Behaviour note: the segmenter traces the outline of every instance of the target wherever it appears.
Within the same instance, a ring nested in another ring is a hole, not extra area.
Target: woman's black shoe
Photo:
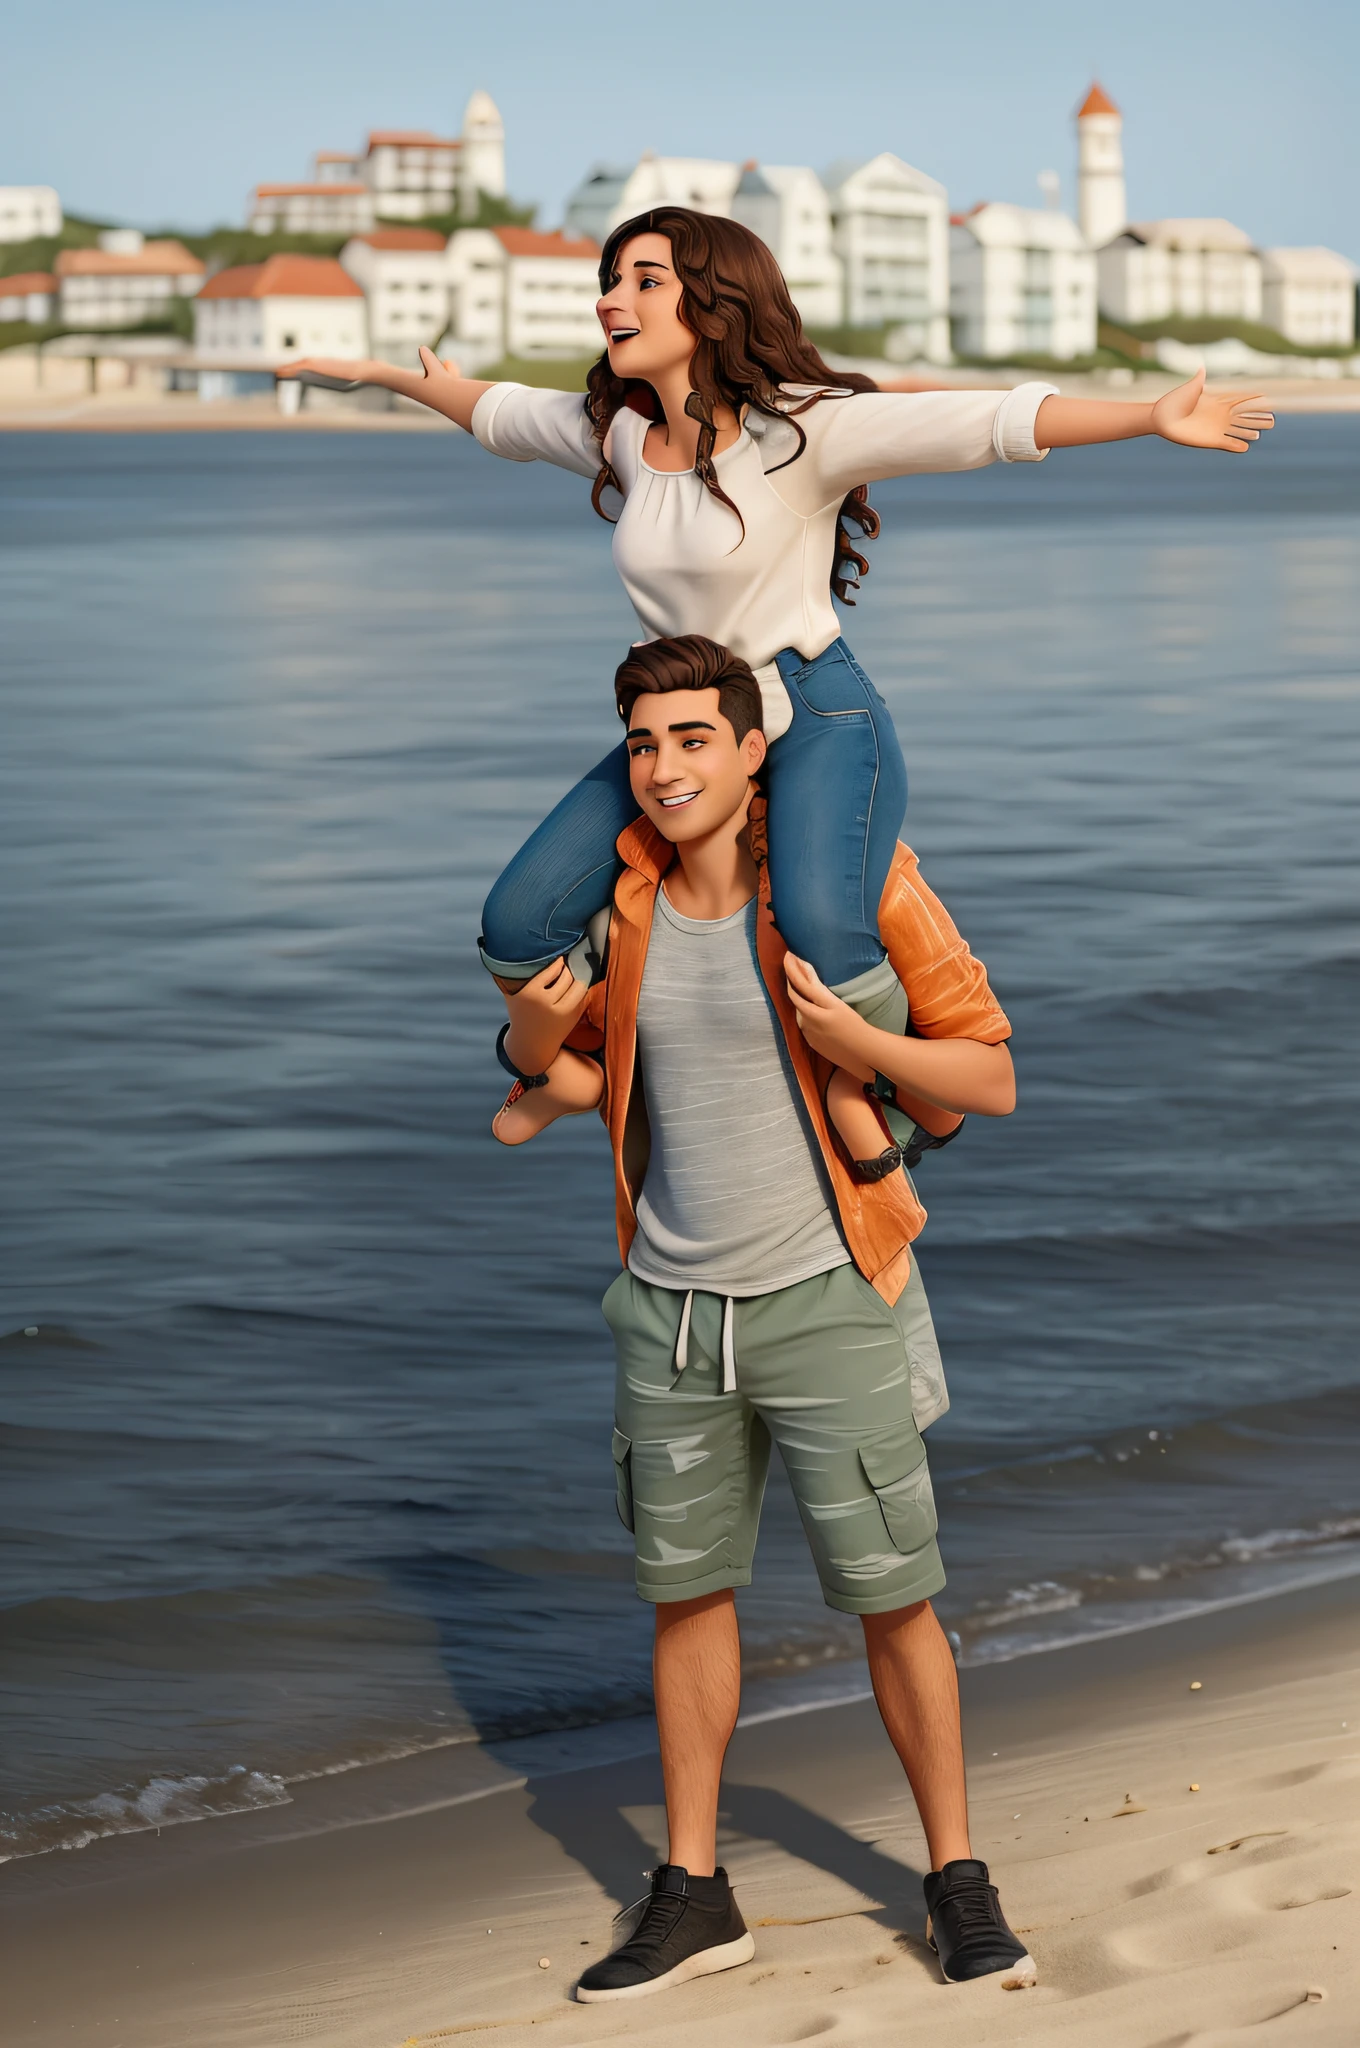
[[[1037,1969],[1031,1957],[1006,1923],[995,1886],[991,1885],[987,1865],[978,1859],[959,1859],[947,1862],[941,1871],[928,1873],[923,1882],[928,1910],[927,1938],[938,1957],[943,1976],[949,1982],[962,1982],[1002,1972],[1017,1985],[1037,1982]]]
[[[681,1866],[666,1863],[653,1872],[651,1889],[635,1929],[621,1947],[585,1971],[575,1991],[580,2002],[599,2002],[647,1995],[667,1987],[748,1962],[754,1956],[754,1943],[737,1907],[724,1869],[709,1877],[693,1877]]]

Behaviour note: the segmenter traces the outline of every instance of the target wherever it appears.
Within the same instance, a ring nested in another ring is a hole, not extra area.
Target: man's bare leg
[[[886,1729],[906,1771],[926,1836],[933,1870],[940,1871],[948,1861],[971,1858],[957,1675],[952,1652],[928,1600],[892,1612],[862,1617],[868,1660],[875,1697]]]
[[[724,1590],[692,1600],[657,1605],[654,1659],[654,1689],[666,1801],[669,1838],[668,1862],[682,1866],[695,1876],[712,1876],[716,1866],[716,1825],[722,1764],[737,1720],[740,1698],[740,1646],[733,1594]]]
[[[736,1722],[740,1690],[739,1641],[732,1593],[726,1589],[697,1599],[657,1605],[654,1662],[654,1686],[666,1799],[669,1840],[665,1863],[651,1873],[652,1889],[633,1932],[618,1950],[585,1969],[575,1994],[582,2002],[636,1997],[749,1962],[756,1951],[725,1874],[716,1870],[716,1820],[723,1759]]]

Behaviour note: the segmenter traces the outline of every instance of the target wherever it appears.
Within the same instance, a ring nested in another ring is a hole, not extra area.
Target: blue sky
[[[1196,10],[1152,0],[1120,9],[1065,0],[920,6],[915,0],[754,8],[743,4],[544,0],[379,10],[368,0],[235,1],[67,0],[12,16],[0,89],[0,182],[52,182],[72,210],[145,225],[238,222],[255,181],[305,176],[313,148],[353,145],[369,126],[428,127],[451,134],[473,86],[489,88],[507,119],[510,187],[554,224],[567,192],[591,163],[656,151],[813,164],[890,148],[946,183],[956,209],[985,197],[1037,203],[1037,172],[1057,168],[1072,204],[1072,110],[1095,75],[1123,108],[1132,215],[1227,214],[1263,242],[1324,242],[1360,261],[1360,174],[1356,138],[1360,77],[1360,7],[1331,0],[1297,0],[1291,9],[1257,0],[1206,0]]]

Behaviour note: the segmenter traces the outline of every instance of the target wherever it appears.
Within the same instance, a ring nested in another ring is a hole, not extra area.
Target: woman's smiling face
[[[688,367],[696,339],[680,318],[682,287],[674,269],[672,248],[666,236],[650,231],[631,238],[621,248],[607,290],[597,303],[597,313],[604,331],[610,367],[618,377],[652,381]]]

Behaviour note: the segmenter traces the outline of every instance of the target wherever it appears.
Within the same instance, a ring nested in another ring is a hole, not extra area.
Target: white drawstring
[[[724,1298],[722,1333],[723,1393],[736,1392],[736,1365],[733,1328],[734,1314],[734,1300],[729,1296]]]
[[[737,1391],[734,1327],[734,1299],[728,1295],[724,1300],[721,1340],[721,1352],[723,1372],[722,1391],[727,1394]],[[674,1371],[678,1375],[686,1370],[688,1363],[688,1343],[691,1324],[694,1290],[688,1290],[682,1307],[674,1355]]]
[[[682,1309],[675,1351],[674,1368],[677,1375],[686,1369],[688,1362],[688,1340],[691,1320],[693,1300],[693,1289],[686,1294]]]

